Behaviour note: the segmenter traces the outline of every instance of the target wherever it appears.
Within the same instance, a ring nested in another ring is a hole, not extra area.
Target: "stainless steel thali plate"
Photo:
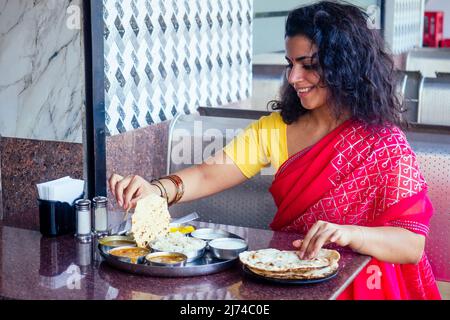
[[[236,264],[238,260],[238,258],[226,260],[222,260],[215,258],[209,250],[206,250],[203,256],[196,260],[188,263],[184,266],[176,267],[160,266],[156,266],[145,264],[134,264],[122,261],[109,254],[101,244],[99,244],[98,249],[107,264],[117,269],[135,274],[158,277],[186,277],[206,275],[220,272],[229,268]],[[244,240],[246,240],[234,234],[230,234],[230,237],[237,238]]]

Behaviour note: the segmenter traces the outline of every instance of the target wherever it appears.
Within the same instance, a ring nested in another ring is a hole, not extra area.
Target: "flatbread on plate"
[[[272,278],[283,279],[320,279],[332,274],[337,270],[340,254],[335,250],[321,249],[315,259],[311,260],[303,260],[299,258],[295,251],[282,251],[270,248],[253,251],[245,251],[239,255],[240,261],[251,271],[259,275]]]

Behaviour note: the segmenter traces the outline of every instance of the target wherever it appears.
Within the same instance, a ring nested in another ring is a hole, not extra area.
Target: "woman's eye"
[[[306,70],[317,70],[318,68],[318,64],[310,64],[308,65],[303,65],[303,68]]]

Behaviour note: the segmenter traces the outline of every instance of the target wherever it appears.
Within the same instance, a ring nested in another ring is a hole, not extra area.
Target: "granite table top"
[[[344,248],[337,248],[341,255],[338,276],[321,283],[304,285],[288,285],[263,282],[248,276],[242,271],[242,265],[238,261],[227,270],[203,276],[176,278],[150,277],[127,273],[109,266],[99,254],[95,239],[92,243],[84,244],[80,243],[71,235],[48,238],[41,235],[39,231],[11,226],[0,221],[0,299],[58,299],[101,300],[120,299],[183,300],[271,300],[336,299],[339,295],[351,282],[370,260],[370,257],[361,255]],[[282,250],[293,249],[292,241],[299,238],[298,234],[202,222],[195,222],[196,227],[214,227],[224,229],[248,240],[249,250],[253,250],[272,247]]]

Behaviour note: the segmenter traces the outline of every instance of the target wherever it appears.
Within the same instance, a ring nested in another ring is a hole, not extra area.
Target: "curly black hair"
[[[403,127],[408,126],[401,114],[404,110],[396,92],[396,80],[393,60],[385,50],[384,42],[378,30],[369,28],[367,23],[368,15],[359,8],[342,1],[322,1],[311,5],[297,8],[289,13],[285,27],[285,37],[304,36],[311,40],[318,48],[319,71],[322,83],[329,89],[329,102],[336,119],[349,110],[353,117],[367,124],[384,125],[391,124]],[[281,100],[270,101],[268,105],[274,110],[281,110],[281,115],[285,123],[290,124],[309,111],[303,107],[295,89],[285,80],[280,92]]]

